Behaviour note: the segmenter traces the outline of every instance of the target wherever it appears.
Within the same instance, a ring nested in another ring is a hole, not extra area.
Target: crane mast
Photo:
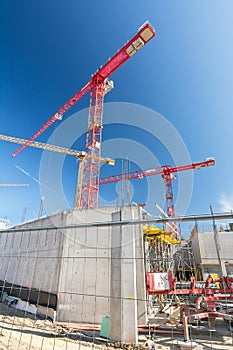
[[[119,50],[105,65],[96,72],[83,88],[79,91],[64,104],[45,124],[20,147],[12,154],[13,158],[28,146],[40,135],[58,120],[61,120],[64,114],[88,92],[90,91],[90,101],[88,119],[88,125],[86,139],[86,148],[85,150],[91,157],[85,160],[83,166],[84,171],[82,183],[78,185],[79,197],[79,202],[78,207],[83,208],[90,208],[98,206],[98,199],[99,181],[100,167],[99,158],[101,153],[102,131],[102,121],[104,96],[108,82],[107,78],[122,65],[148,42],[155,36],[155,32],[151,25],[147,22],[141,27],[140,27],[136,35]]]
[[[167,166],[165,166],[163,170],[163,175],[162,175],[164,183],[165,191],[166,203],[167,213],[169,217],[173,217],[175,216],[174,199],[172,185],[172,181],[175,177],[170,171],[169,167]]]
[[[100,165],[99,158],[101,153],[102,131],[102,124],[103,108],[105,89],[105,82],[104,78],[100,75],[95,75],[92,80],[92,86],[90,94],[90,103],[88,117],[88,126],[86,136],[86,145],[85,150],[91,157],[84,160],[84,171],[82,184],[79,190],[80,192],[79,199],[80,197],[80,203],[78,203],[78,207],[83,208],[98,207],[98,194],[100,171]]]

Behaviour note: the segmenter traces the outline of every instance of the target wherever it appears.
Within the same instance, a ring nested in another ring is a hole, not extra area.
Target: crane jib
[[[100,74],[105,80],[115,71],[126,61],[139,50],[148,42],[155,36],[155,32],[153,28],[149,23],[145,23],[139,30],[137,34],[127,43],[101,68],[93,75]],[[44,132],[58,120],[61,120],[64,114],[86,94],[91,89],[92,83],[92,77],[87,83],[58,110],[43,126],[12,154],[12,158],[16,156],[28,146],[33,141],[40,135]]]

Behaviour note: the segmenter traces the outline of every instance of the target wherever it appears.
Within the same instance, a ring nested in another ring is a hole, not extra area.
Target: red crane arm
[[[23,150],[33,141],[46,130],[58,120],[61,120],[64,114],[75,104],[89,91],[91,91],[92,83],[97,75],[101,75],[105,80],[115,71],[134,54],[140,49],[149,41],[155,36],[155,32],[152,26],[148,22],[141,27],[136,35],[127,43],[123,47],[118,53],[114,56],[101,68],[95,73],[89,82],[63,105],[43,126],[12,154],[13,158]]]
[[[151,176],[157,175],[159,174],[163,174],[163,167],[159,167],[157,168],[153,168],[145,170],[140,170],[123,174],[119,174],[102,178],[100,178],[99,183],[101,185],[110,183],[115,182],[119,182],[123,180],[129,180]]]
[[[68,100],[51,118],[34,134],[21,146],[12,154],[13,159],[15,157],[29,145],[40,135],[47,129],[54,124],[57,120],[61,120],[63,115],[88,92],[91,88],[91,81],[89,81],[85,86]]]
[[[180,166],[176,167],[169,167],[169,168],[168,172],[171,173],[183,171],[188,170],[194,169],[199,170],[206,167],[215,165],[215,160],[212,158],[207,158],[206,161],[201,162],[197,162],[187,165]]]
[[[137,34],[118,51],[116,55],[111,58],[97,73],[101,75],[105,80],[107,78],[115,71],[124,63],[134,54],[140,49],[149,41],[155,36],[155,32],[152,26],[148,23],[146,23],[140,28],[139,29]]]
[[[176,167],[164,166],[149,169],[145,170],[140,170],[132,172],[130,172],[126,174],[121,174],[100,178],[99,183],[101,185],[110,183],[114,182],[118,182],[124,180],[129,180],[133,179],[140,178],[162,174],[168,174],[186,170],[197,169],[197,170],[205,167],[215,165],[215,160],[212,158],[210,158],[203,162],[197,162],[192,164],[181,166]]]

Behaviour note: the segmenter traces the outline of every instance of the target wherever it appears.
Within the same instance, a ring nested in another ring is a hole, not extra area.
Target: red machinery
[[[98,206],[98,196],[99,182],[100,164],[99,160],[101,151],[102,131],[102,121],[104,94],[113,88],[113,83],[106,79],[133,55],[155,36],[155,31],[149,23],[145,23],[139,30],[135,36],[128,42],[101,68],[95,73],[89,81],[56,112],[42,127],[11,155],[14,157],[18,154],[47,129],[57,121],[62,119],[63,115],[74,105],[88,92],[90,91],[90,100],[87,131],[86,138],[86,152],[92,156],[84,160],[84,174],[83,176],[81,190],[79,194],[80,208],[89,208]]]
[[[199,321],[202,319],[208,319],[210,328],[214,327],[215,325],[216,318],[221,318],[229,322],[233,322],[233,309],[228,307],[223,308],[221,309],[217,303],[225,303],[227,306],[227,302],[233,300],[233,277],[227,277],[229,276],[221,278],[211,278],[211,277],[207,279],[201,295],[196,299],[195,307],[191,308],[185,305],[182,311],[182,319],[184,330],[184,338],[185,342],[190,342],[191,338],[190,340],[188,325],[188,321],[194,320]],[[212,286],[217,283],[219,284],[219,288],[216,286]],[[193,288],[193,294],[195,294],[195,288]]]
[[[188,327],[188,320],[194,320],[199,321],[205,318],[209,319],[210,328],[214,326],[216,318],[221,318],[233,322],[233,309],[228,308],[227,310],[218,310],[218,302],[226,303],[230,300],[233,300],[233,277],[214,278],[210,277],[201,286],[199,282],[195,283],[195,278],[191,276],[191,280],[189,283],[185,283],[186,288],[183,289],[177,288],[177,283],[176,278],[173,278],[171,272],[164,273],[150,272],[146,272],[146,281],[147,293],[150,295],[175,295],[180,296],[188,295],[193,297],[195,295],[197,296],[195,304],[189,305],[183,305],[181,310],[184,329],[184,338],[185,342],[190,342]]]
[[[215,165],[215,160],[212,158],[208,158],[202,162],[197,162],[190,164],[181,166],[173,167],[167,165],[149,169],[145,170],[142,170],[131,172],[124,174],[120,174],[106,177],[99,180],[100,185],[114,182],[118,182],[123,180],[127,180],[138,179],[150,176],[158,175],[162,175],[164,182],[165,189],[166,195],[166,202],[167,212],[169,217],[175,217],[174,201],[172,187],[172,180],[175,178],[173,174],[177,172],[194,169],[198,170],[206,167]]]
[[[147,290],[148,294],[159,294],[186,295],[190,294],[191,295],[195,294],[196,295],[203,294],[206,296],[211,297],[215,296],[218,301],[221,295],[230,294],[227,296],[233,300],[233,277],[214,278],[210,277],[206,281],[201,283],[195,281],[195,277],[191,277],[190,282],[185,282],[186,288],[182,289],[179,287],[178,289],[178,283],[176,279],[172,277],[172,272],[146,272],[146,282]],[[215,284],[218,283],[219,287]],[[217,297],[215,294],[217,291]]]

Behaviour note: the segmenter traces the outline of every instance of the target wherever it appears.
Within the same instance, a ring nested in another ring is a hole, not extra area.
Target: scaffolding
[[[174,255],[174,276],[176,276],[177,280],[180,281],[190,281],[191,277],[195,277],[197,280],[197,269],[196,269],[194,257],[192,245],[191,241],[181,240],[180,245],[176,247],[176,251]]]
[[[143,229],[145,240],[146,268],[147,272],[166,272],[171,271],[178,281],[190,281],[191,277],[197,278],[197,273],[191,241],[182,240],[178,241],[178,240],[174,238],[172,232],[168,232],[154,226],[153,225],[149,226],[145,225]]]
[[[173,271],[174,267],[174,261],[173,256],[175,252],[175,248],[179,241],[174,238],[172,232],[168,232],[156,227],[152,225],[153,226],[144,226],[143,231],[145,239],[146,268],[147,272],[164,272]]]

